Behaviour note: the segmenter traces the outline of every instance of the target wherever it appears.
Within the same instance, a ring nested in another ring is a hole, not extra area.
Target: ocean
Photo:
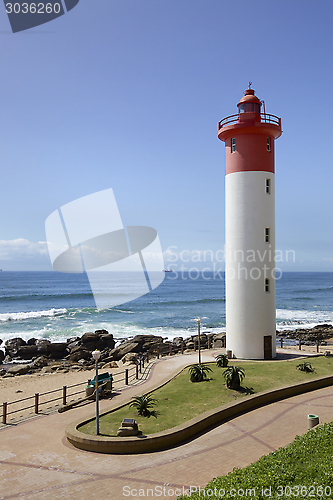
[[[117,307],[106,309],[96,309],[88,280],[85,274],[66,274],[55,272],[13,272],[1,271],[0,276],[0,337],[3,347],[6,340],[15,337],[20,337],[26,340],[30,338],[46,338],[52,341],[63,341],[71,337],[80,336],[86,332],[105,329],[114,335],[114,339],[123,339],[139,334],[154,334],[170,339],[180,336],[187,337],[197,332],[196,318],[200,317],[202,321],[202,332],[218,333],[225,331],[225,302],[224,275],[209,273],[198,275],[166,273],[163,283],[148,294]],[[333,324],[333,273],[303,272],[287,272],[276,282],[277,294],[277,330],[294,329],[298,327],[309,328],[321,323]]]

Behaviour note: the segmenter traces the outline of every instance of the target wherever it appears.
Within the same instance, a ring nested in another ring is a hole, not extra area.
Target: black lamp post
[[[197,320],[196,318],[196,321],[198,325],[198,348],[199,362],[199,366],[201,363],[201,352],[200,335],[200,327],[201,321],[199,317]]]
[[[95,361],[96,373],[95,383],[96,397],[96,434],[99,435],[99,399],[98,380],[98,361],[102,353],[98,350],[96,350],[92,352],[92,357],[93,357]]]

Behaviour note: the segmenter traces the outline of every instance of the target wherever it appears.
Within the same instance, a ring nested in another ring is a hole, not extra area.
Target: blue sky
[[[332,188],[333,175],[331,151],[333,105],[332,94],[333,2],[291,0],[270,1],[178,0],[81,0],[73,10],[53,22],[12,35],[4,6],[0,4],[0,37],[1,93],[0,267],[4,270],[36,270],[51,269],[45,243],[45,219],[57,208],[80,197],[108,188],[113,188],[124,225],[147,225],[157,229],[166,258],[170,247],[176,253],[209,250],[215,253],[224,247],[224,144],[217,139],[217,121],[237,111],[236,105],[251,79],[258,97],[265,100],[267,112],[282,117],[283,135],[276,143],[276,247],[282,251],[295,250],[296,261],[281,264],[285,270],[333,271]]]

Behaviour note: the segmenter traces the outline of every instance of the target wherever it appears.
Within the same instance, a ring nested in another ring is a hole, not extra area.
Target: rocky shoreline
[[[87,332],[81,337],[73,337],[64,342],[51,342],[46,339],[39,339],[31,338],[26,342],[21,338],[17,337],[6,341],[4,345],[5,351],[0,350],[0,376],[5,377],[35,373],[46,373],[91,370],[95,365],[92,356],[92,352],[97,349],[101,351],[99,368],[115,368],[130,363],[137,363],[142,355],[149,351],[150,355],[156,356],[158,352],[161,356],[169,354],[171,349],[174,354],[181,351],[193,351],[198,340],[198,335],[193,335],[187,338],[178,337],[170,341],[154,335],[137,335],[130,339],[122,340],[118,346],[113,336],[107,330],[97,330],[93,332]],[[325,345],[327,340],[333,338],[333,326],[328,324],[321,324],[309,329],[299,328],[293,331],[287,330],[276,332],[278,338],[289,340],[300,341],[305,345],[315,345],[318,341],[321,345]],[[214,334],[208,331],[200,335],[201,348],[205,349],[209,346],[216,348],[225,347],[225,332]]]
[[[287,330],[276,332],[277,337],[284,339],[300,340],[305,345],[314,345],[318,342],[322,345],[326,345],[326,341],[333,338],[333,326],[328,324],[320,324],[308,329],[303,328],[299,328],[293,331]]]
[[[171,342],[159,336],[149,335],[137,335],[130,339],[124,340],[117,346],[112,334],[105,330],[97,330],[93,332],[87,332],[81,337],[73,337],[64,342],[53,343],[46,339],[30,339],[26,342],[21,338],[17,337],[6,341],[4,345],[5,351],[0,350],[0,376],[5,377],[35,373],[46,373],[90,370],[96,366],[91,354],[95,349],[100,350],[101,354],[99,368],[116,368],[127,363],[137,363],[141,356],[148,351],[152,355],[165,355],[170,353],[170,347],[173,354],[182,350],[187,351],[193,350],[195,342],[198,342],[198,336],[194,335],[185,339],[178,337]],[[205,349],[209,345],[216,347],[223,347],[225,333],[213,334],[204,331],[200,336],[201,347]]]

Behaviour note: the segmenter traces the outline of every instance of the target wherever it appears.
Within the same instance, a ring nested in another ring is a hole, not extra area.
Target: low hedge
[[[256,500],[308,498],[319,499],[333,499],[333,423],[319,425],[301,436],[296,436],[294,442],[289,445],[261,458],[256,462],[242,469],[235,468],[228,475],[215,478],[204,488],[188,495],[178,497],[178,500],[198,499],[209,498],[214,500],[229,499],[252,498]]]

